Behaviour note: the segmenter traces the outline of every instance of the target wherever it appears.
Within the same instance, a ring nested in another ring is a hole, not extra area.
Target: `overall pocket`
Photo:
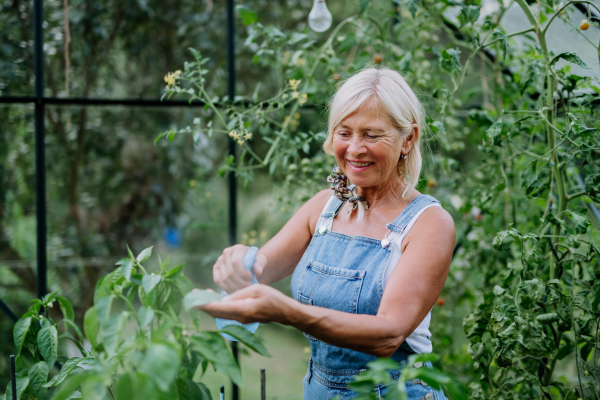
[[[328,266],[324,264],[311,260],[305,270],[298,288],[297,300],[302,303],[331,309],[349,313],[357,313],[359,296],[366,270],[354,270]],[[309,339],[316,340],[312,336],[305,334]]]

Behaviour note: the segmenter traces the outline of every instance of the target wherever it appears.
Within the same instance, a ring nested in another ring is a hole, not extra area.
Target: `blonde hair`
[[[334,155],[333,144],[333,131],[340,122],[373,99],[380,102],[389,115],[393,124],[397,127],[401,140],[413,133],[412,124],[417,124],[419,131],[416,141],[411,149],[398,163],[398,172],[405,187],[402,196],[407,198],[418,183],[422,165],[422,156],[420,147],[421,137],[426,131],[425,114],[422,106],[416,95],[400,74],[393,70],[384,67],[374,68],[365,68],[345,81],[332,98],[329,105],[328,133],[323,145],[323,150],[330,155]],[[398,143],[403,144],[404,140]]]

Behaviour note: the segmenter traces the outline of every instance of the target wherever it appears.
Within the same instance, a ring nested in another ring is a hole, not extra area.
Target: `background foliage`
[[[434,350],[443,357],[436,366],[454,373],[469,386],[470,398],[598,398],[598,341],[600,293],[599,220],[594,212],[600,199],[599,139],[596,98],[600,94],[597,24],[584,31],[577,28],[584,17],[570,2],[409,1],[393,6],[388,1],[329,2],[335,24],[323,36],[307,30],[305,20],[311,3],[268,4],[250,1],[237,11],[246,27],[239,25],[239,97],[234,105],[224,104],[223,10],[215,3],[210,11],[202,4],[139,3],[139,9],[126,9],[119,4],[71,3],[71,95],[155,97],[165,74],[171,72],[166,94],[200,98],[210,105],[204,110],[163,113],[125,110],[50,109],[48,115],[50,174],[55,183],[48,192],[53,209],[50,224],[51,260],[57,264],[77,258],[77,268],[56,268],[53,285],[82,294],[81,311],[90,307],[89,289],[110,264],[101,259],[123,253],[125,245],[157,240],[165,227],[177,227],[183,234],[183,248],[204,255],[197,265],[211,267],[211,254],[225,246],[223,196],[216,175],[234,169],[248,189],[239,205],[245,220],[242,241],[260,243],[276,232],[287,214],[323,186],[332,161],[319,150],[325,128],[324,105],[338,83],[365,66],[379,64],[401,71],[425,104],[430,128],[425,142],[431,151],[419,190],[437,197],[455,218],[459,242],[448,281],[433,317]],[[7,133],[1,136],[3,197],[0,203],[1,257],[10,270],[2,281],[15,299],[28,297],[21,288],[31,290],[33,271],[13,260],[33,260],[33,208],[31,115],[27,108],[2,108]],[[6,1],[0,23],[7,27],[0,83],[4,94],[22,94],[31,89],[29,7]],[[49,3],[47,32],[52,32],[48,53],[49,95],[64,95],[63,12],[61,3]],[[224,159],[225,140],[228,135],[241,142],[237,161]],[[209,285],[209,275],[198,272],[199,285]],[[560,34],[568,38],[568,51],[561,50]],[[259,210],[268,210],[273,218],[261,220]],[[155,147],[151,143],[159,132],[164,132]],[[260,196],[266,187],[271,201]]]

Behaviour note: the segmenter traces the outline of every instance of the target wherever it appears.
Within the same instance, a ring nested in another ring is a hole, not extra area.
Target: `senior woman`
[[[279,233],[259,250],[254,267],[260,285],[250,285],[251,273],[243,268],[243,259],[248,247],[239,245],[225,249],[214,266],[213,273],[216,284],[231,295],[201,308],[214,316],[243,322],[272,321],[293,326],[304,332],[311,345],[311,357],[304,381],[304,400],[350,398],[357,394],[346,388],[354,375],[364,370],[367,363],[379,357],[389,357],[398,363],[399,368],[391,374],[394,379],[398,377],[410,354],[431,352],[430,312],[440,293],[447,277],[455,239],[454,221],[433,197],[420,194],[416,189],[421,167],[420,135],[425,126],[422,106],[405,80],[394,70],[369,68],[354,75],[341,86],[330,103],[328,134],[323,146],[325,152],[335,157],[337,165],[329,179],[333,188],[321,191],[300,208]],[[410,399],[445,399],[443,393],[421,383],[413,382],[406,387]],[[268,286],[292,274],[292,299]],[[386,386],[374,387],[378,394],[385,394]]]

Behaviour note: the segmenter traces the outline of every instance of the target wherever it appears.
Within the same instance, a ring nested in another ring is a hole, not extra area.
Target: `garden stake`
[[[261,374],[261,400],[266,400],[266,384],[265,369],[263,368],[260,370]]]
[[[11,382],[12,396],[12,400],[17,400],[17,392],[16,377],[15,360],[15,356],[11,354],[10,358],[11,370]]]

